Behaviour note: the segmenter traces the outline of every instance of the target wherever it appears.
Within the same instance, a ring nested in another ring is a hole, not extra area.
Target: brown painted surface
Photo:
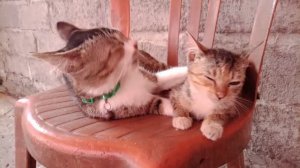
[[[229,124],[225,129],[224,135],[219,141],[215,142],[206,139],[201,133],[198,128],[201,123],[197,122],[192,128],[186,131],[177,131],[173,128],[169,117],[152,115],[121,120],[107,121],[103,121],[89,118],[77,112],[78,107],[66,87],[63,87],[29,97],[23,105],[24,110],[17,109],[16,114],[22,114],[22,122],[18,120],[17,126],[22,123],[22,132],[17,132],[18,137],[24,134],[25,145],[27,149],[34,158],[47,167],[95,167],[98,165],[102,165],[106,167],[143,167],[147,168],[160,167],[212,167],[221,165],[226,162],[235,158],[246,146],[249,140],[251,124],[252,112],[250,111],[241,116]],[[24,167],[24,156],[29,157],[30,155],[22,153],[17,154],[17,167]],[[24,142],[16,146],[17,151],[24,151]]]

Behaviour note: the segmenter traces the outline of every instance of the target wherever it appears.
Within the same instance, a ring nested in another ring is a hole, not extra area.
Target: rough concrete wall
[[[63,20],[68,21],[82,27],[95,27],[99,25],[107,25],[107,17],[104,15],[106,12],[107,1],[91,0],[87,1],[77,0],[68,1],[52,0],[18,0],[14,1],[6,0],[0,0],[0,7],[0,77],[4,80],[4,85],[9,92],[16,95],[27,95],[59,85],[61,83],[61,79],[57,80],[56,74],[52,67],[45,63],[31,57],[31,52],[41,52],[59,49],[64,45],[63,41],[58,37],[56,30],[56,22]]]
[[[279,2],[265,56],[261,84],[261,99],[258,103],[253,125],[252,140],[246,152],[246,160],[249,167],[300,167],[299,120],[300,102],[300,59],[299,55],[300,49],[300,0],[287,0]],[[61,20],[69,21],[81,27],[109,26],[109,5],[108,0],[91,0],[87,1],[77,0],[68,1],[50,0],[1,0],[0,5],[0,76],[3,80],[5,88],[10,92],[17,95],[27,95],[56,86],[61,82],[53,73],[49,73],[52,68],[47,64],[32,58],[29,53],[46,51],[58,49],[64,45],[56,34],[55,23]],[[169,2],[159,0],[147,1],[131,0],[131,10],[132,16],[131,25],[132,37],[139,41],[139,46],[161,60],[166,61],[166,49],[168,21]],[[239,50],[247,45],[250,35],[251,29],[258,0],[227,0],[222,2],[216,38],[216,46],[224,48]],[[181,29],[185,31],[187,20],[189,5],[188,1],[184,1],[182,13]],[[203,25],[206,14],[207,0],[203,4],[203,10],[201,19],[200,30],[203,31]],[[180,49],[180,64],[186,64],[182,49]]]

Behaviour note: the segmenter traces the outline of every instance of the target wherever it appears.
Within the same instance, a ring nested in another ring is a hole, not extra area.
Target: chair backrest
[[[254,76],[255,94],[256,95],[257,86],[265,49],[277,2],[279,0],[259,0],[251,35],[250,39],[249,46],[255,46],[262,42],[264,43],[258,47],[255,51],[251,53],[250,60],[257,75]],[[180,24],[182,0],[170,0],[170,11],[168,45],[168,54],[167,61],[169,65],[176,66],[178,63],[178,52],[179,42]],[[129,36],[130,30],[130,0],[111,0],[111,15],[112,25],[122,31],[125,35]],[[213,48],[216,26],[217,24],[219,11],[221,3],[221,0],[209,0],[207,15],[205,26],[204,34],[202,44],[209,48]],[[198,30],[200,22],[200,16],[201,12],[202,0],[190,0],[190,6],[189,21],[187,26],[187,30],[191,33],[196,40],[198,36]]]

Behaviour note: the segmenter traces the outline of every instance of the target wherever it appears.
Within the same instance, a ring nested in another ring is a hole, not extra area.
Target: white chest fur
[[[197,88],[192,85],[190,87],[191,91],[192,103],[192,112],[196,119],[203,119],[204,117],[209,115],[213,113],[215,105],[215,104],[210,98],[209,100],[208,91],[203,88]]]
[[[148,80],[140,73],[138,69],[134,69],[127,72],[129,73],[125,75],[121,80],[121,84],[120,89],[116,94],[116,95],[109,99],[108,100],[109,105],[110,103],[111,110],[114,110],[122,106],[128,106],[126,107],[135,106],[137,107],[145,105],[153,98],[153,96],[150,92],[150,88],[151,88],[153,84]],[[106,111],[106,109],[104,105],[105,103],[102,99],[99,104],[100,111]]]

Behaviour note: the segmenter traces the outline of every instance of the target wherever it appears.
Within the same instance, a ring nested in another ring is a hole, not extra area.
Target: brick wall
[[[0,56],[0,75],[4,82],[5,88],[11,93],[15,95],[26,95],[34,93],[38,91],[48,89],[56,86],[60,84],[60,80],[57,80],[56,74],[48,64],[32,58],[30,52],[40,52],[58,49],[64,45],[63,41],[58,37],[55,29],[57,21],[64,20],[69,21],[80,26],[89,27],[95,27],[99,25],[107,25],[107,17],[102,14],[106,12],[107,2],[103,1],[95,0],[84,1],[80,0],[68,1],[52,0],[17,0],[13,1],[5,0],[0,1]]]
[[[300,165],[299,123],[300,99],[300,59],[299,54],[300,34],[300,0],[286,0],[279,2],[266,52],[261,83],[261,99],[258,103],[254,119],[252,140],[246,153],[247,164],[251,167],[296,167]],[[4,82],[2,88],[15,95],[27,95],[59,85],[61,80],[48,64],[32,58],[29,52],[40,52],[58,49],[64,45],[57,35],[55,28],[56,21],[68,21],[82,27],[110,26],[109,17],[109,0],[64,0],[0,0],[0,77]],[[165,61],[168,23],[169,2],[157,0],[147,1],[132,0],[132,16],[131,25],[132,37],[139,41],[139,46],[161,60]],[[223,0],[221,6],[216,38],[216,46],[229,49],[240,48],[247,45],[250,34],[255,11],[258,0]],[[181,26],[184,31],[187,21],[189,3],[184,1]],[[207,0],[204,0],[201,20],[203,24],[206,14]],[[180,63],[185,64],[185,59],[180,49]],[[202,23],[199,30],[204,30]]]

